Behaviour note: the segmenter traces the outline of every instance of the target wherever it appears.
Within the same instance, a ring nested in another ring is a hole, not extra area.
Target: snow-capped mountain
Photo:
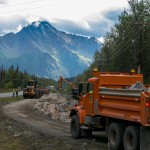
[[[64,32],[58,30],[46,21],[40,22],[35,22],[25,27],[19,32],[15,34],[14,33],[10,33],[0,37],[0,65],[4,65],[6,68],[12,65],[16,66],[18,65],[20,70],[24,71],[25,69],[29,73],[50,78],[57,79],[61,75],[64,77],[72,77],[77,75],[83,72],[90,64],[93,58],[95,51],[100,49],[100,44],[96,38],[92,37],[88,38],[88,37],[79,36],[74,34],[68,34]]]

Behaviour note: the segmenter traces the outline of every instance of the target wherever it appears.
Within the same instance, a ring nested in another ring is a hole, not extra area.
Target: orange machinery
[[[72,94],[71,92],[72,98],[78,99],[77,94],[78,96],[78,90],[75,86],[75,84],[66,79],[64,79],[61,75],[58,81],[58,88],[62,93],[62,87],[63,89],[62,84],[63,81],[68,84],[72,87]]]
[[[93,72],[94,77],[90,78],[87,83],[79,83],[79,92],[80,100],[78,105],[73,107],[70,114],[71,120],[70,126],[71,130],[71,133],[74,138],[79,138],[83,133],[86,137],[92,135],[92,131],[105,131],[108,136],[109,150],[139,150],[137,149],[145,150],[150,150],[150,89],[148,85],[147,86],[143,85],[143,75],[134,73],[135,72],[129,73],[102,73],[97,70],[93,71]]]
[[[58,87],[61,91],[62,87],[62,81],[63,81],[70,85],[71,86],[73,87],[71,88],[75,88],[75,87],[74,83],[70,82],[69,80],[65,79],[61,76],[60,77],[58,81]]]
[[[27,87],[23,89],[23,97],[26,98],[39,98],[44,94],[48,94],[49,92],[47,88],[42,88],[38,85],[36,83],[34,80],[30,80],[29,82],[28,80],[28,84]]]

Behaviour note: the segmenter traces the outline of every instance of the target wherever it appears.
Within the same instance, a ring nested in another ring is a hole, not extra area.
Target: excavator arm
[[[70,81],[65,79],[61,76],[60,77],[58,81],[58,87],[61,91],[62,87],[62,83],[63,81],[68,84],[73,88],[75,88],[75,85],[71,82]]]
[[[62,82],[64,82],[68,84],[72,87],[72,97],[76,99],[78,99],[78,90],[75,86],[74,83],[70,82],[71,81],[64,79],[61,75],[58,81],[58,88],[61,92],[62,90]]]

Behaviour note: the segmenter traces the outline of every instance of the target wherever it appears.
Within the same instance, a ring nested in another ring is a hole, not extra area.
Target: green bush
[[[9,89],[14,88],[14,83],[10,81],[11,82],[7,82],[5,86],[6,89]]]

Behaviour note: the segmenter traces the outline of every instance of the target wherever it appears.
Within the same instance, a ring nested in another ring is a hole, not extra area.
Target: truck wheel
[[[42,95],[43,97],[43,91],[39,91],[39,99]]]
[[[109,149],[112,150],[119,150],[123,149],[123,139],[124,129],[122,124],[118,123],[112,123],[109,128],[108,133],[108,139]]]
[[[79,120],[77,116],[75,115],[71,117],[71,121],[70,126],[72,137],[76,139],[81,137],[81,132]]]
[[[128,126],[125,131],[125,133],[123,139],[124,150],[139,150],[140,148],[140,143],[139,139],[140,137],[139,128],[135,126]]]
[[[39,93],[37,89],[35,92],[35,98],[38,99],[39,97]]]

